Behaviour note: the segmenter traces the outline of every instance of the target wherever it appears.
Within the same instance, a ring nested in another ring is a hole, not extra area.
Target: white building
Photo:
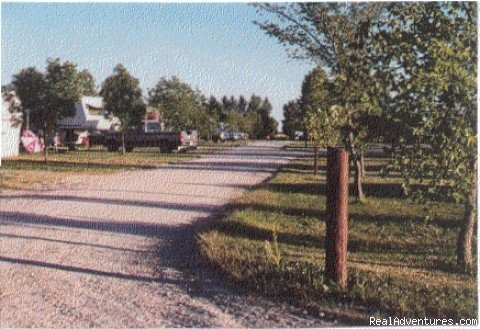
[[[0,146],[1,150],[1,158],[16,156],[19,154],[20,142],[20,133],[22,122],[22,114],[19,110],[21,104],[19,99],[13,91],[8,93],[2,93],[1,120],[2,121],[1,130]]]

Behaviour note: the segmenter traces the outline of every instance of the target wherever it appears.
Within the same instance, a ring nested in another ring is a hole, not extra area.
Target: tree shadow
[[[40,193],[35,194],[9,195],[0,196],[0,199],[15,199],[56,201],[61,201],[89,203],[97,203],[113,205],[128,206],[134,206],[154,208],[170,209],[180,211],[189,211],[210,213],[214,208],[214,206],[208,205],[196,204],[155,201],[130,200],[126,199],[101,198],[95,197],[90,197],[62,195],[51,195]],[[29,214],[30,217],[33,214]]]
[[[278,183],[270,183],[268,189],[274,192],[287,193],[296,193],[312,195],[326,195],[327,191],[327,187],[324,181],[322,182],[317,182],[296,184]],[[363,183],[362,186],[364,191],[367,196],[379,198],[385,198],[406,199],[405,193],[401,183]],[[415,190],[428,191],[428,187],[424,185],[416,184],[411,187]],[[354,196],[355,194],[354,183],[349,183],[349,195]]]
[[[348,251],[358,253],[377,253],[381,254],[390,253],[396,253],[400,252],[413,255],[423,255],[427,253],[427,243],[422,246],[426,248],[419,248],[418,243],[403,241],[401,245],[395,245],[388,241],[368,240],[351,237],[348,242]],[[258,241],[273,241],[273,231],[271,230],[249,225],[238,221],[229,221],[215,225],[215,229],[219,232],[232,237],[241,238]],[[313,235],[306,233],[297,233],[276,231],[277,239],[279,243],[309,248],[313,248],[323,250],[325,249],[325,235]],[[431,255],[437,252],[432,250]]]

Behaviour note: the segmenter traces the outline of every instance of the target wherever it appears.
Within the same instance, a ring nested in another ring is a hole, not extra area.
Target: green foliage
[[[196,112],[193,118],[193,126],[197,129],[199,134],[201,138],[205,138],[210,139],[218,125],[218,121],[215,116],[210,115],[208,103],[203,100],[201,106]]]
[[[45,102],[45,109],[46,115],[44,124],[47,130],[55,129],[58,120],[75,115],[75,103],[80,99],[80,89],[77,69],[77,65],[75,63],[68,61],[61,63],[59,58],[47,60],[47,64],[45,76],[46,89],[44,98]]]
[[[272,107],[267,97],[262,100],[260,96],[253,94],[250,99],[245,115],[247,123],[246,122],[247,132],[250,136],[260,139],[270,136],[271,137],[276,134],[277,130],[278,124],[271,116]]]
[[[112,75],[106,78],[106,79],[102,84],[100,94],[103,98],[105,106],[105,110],[119,118],[124,128],[136,124],[140,123],[145,114],[146,108],[142,96],[142,91],[139,85],[139,80],[133,77],[122,64],[118,64],[114,69]]]
[[[178,77],[174,76],[171,79],[161,78],[154,88],[149,91],[149,97],[148,99],[149,105],[156,107],[160,112],[165,124],[168,128],[181,130],[184,129],[195,129],[195,119],[201,106],[200,93],[192,89],[187,83],[180,81]]]
[[[341,129],[347,122],[347,116],[344,108],[334,104],[336,100],[332,94],[332,84],[328,79],[326,73],[321,68],[317,67],[310,72],[305,78],[302,87],[301,105],[303,114],[303,124],[307,132],[309,137],[317,147],[332,147],[338,144],[341,139]]]
[[[347,119],[339,131],[343,146],[349,151],[351,160],[356,163],[356,188],[359,201],[364,201],[364,196],[362,191],[360,158],[368,138],[368,126],[364,122],[370,116],[381,112],[378,99],[377,84],[371,70],[372,57],[371,50],[374,40],[372,36],[375,32],[377,24],[384,11],[384,5],[376,3],[302,3],[280,4],[266,3],[256,5],[260,12],[268,13],[264,22],[255,22],[261,29],[287,47],[290,55],[295,58],[306,59],[315,63],[324,70],[330,79],[330,88],[320,88],[318,97],[322,98],[322,91],[328,90],[332,99],[330,103],[339,106]],[[326,112],[329,108],[322,104],[313,109],[306,119],[310,125],[314,125],[318,127],[309,127],[311,131],[320,132],[322,119],[315,118],[314,112],[321,108]],[[329,139],[326,143],[333,142]],[[313,89],[317,88],[312,84]]]
[[[302,119],[303,117],[302,109],[298,100],[292,100],[283,105],[283,113],[284,119],[282,122],[282,127],[283,133],[287,135],[291,139],[295,138],[295,131],[303,131]]]
[[[477,74],[477,6],[473,3],[433,3],[420,4],[412,3],[391,5],[388,18],[382,26],[378,39],[383,66],[378,67],[384,74],[390,97],[385,99],[386,107],[390,109],[388,119],[395,123],[398,131],[390,131],[389,139],[395,144],[396,164],[404,175],[406,188],[412,189],[411,182],[415,179],[428,180],[430,185],[428,191],[411,191],[423,200],[440,196],[459,203],[469,203],[476,184],[477,140],[476,142]]]
[[[229,129],[233,131],[245,131],[245,121],[243,115],[237,110],[232,110],[227,113],[225,122],[228,126]]]
[[[77,65],[71,61],[61,62],[59,58],[47,60],[46,72],[44,73],[33,67],[23,69],[18,73],[13,76],[11,85],[20,99],[24,110],[30,110],[30,125],[32,130],[45,129],[50,131],[56,128],[57,120],[74,115],[75,109],[74,105],[82,95],[96,95],[94,78],[89,71],[85,70],[78,72]]]
[[[44,74],[33,67],[29,67],[21,70],[21,71],[13,76],[11,84],[17,95],[21,101],[23,110],[30,109],[30,128],[35,130],[43,127],[43,123],[48,119],[48,112],[45,107],[45,95],[47,87]]]
[[[98,94],[96,87],[95,80],[93,76],[88,69],[84,69],[78,73],[78,77],[80,86],[80,94],[84,96],[97,96]]]

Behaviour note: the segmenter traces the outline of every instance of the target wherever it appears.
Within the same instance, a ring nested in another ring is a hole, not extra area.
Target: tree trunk
[[[46,164],[48,160],[47,149],[47,125],[45,121],[44,125],[43,138],[44,142],[43,149],[44,157],[44,161]]]
[[[364,152],[361,152],[360,156],[361,172],[361,177],[362,179],[365,178],[366,172],[365,161],[365,157]]]
[[[126,152],[125,147],[125,131],[126,130],[122,129],[122,152],[124,156]]]
[[[57,137],[57,130],[55,129],[53,133],[54,135],[53,141],[54,147],[54,153],[56,157],[58,153]]]
[[[304,148],[307,148],[308,144],[307,145],[308,141],[308,134],[306,129],[305,126],[303,131],[304,135],[303,133],[304,141]]]
[[[349,146],[351,154],[351,157],[355,164],[354,187],[354,192],[356,196],[356,202],[363,203],[367,200],[363,192],[362,183],[362,168],[361,159],[358,153],[354,143],[354,137],[353,132],[349,132]]]
[[[360,203],[364,203],[366,200],[366,198],[363,191],[362,182],[362,166],[361,162],[359,159],[355,160],[355,183],[356,201]]]
[[[469,200],[468,204],[466,206],[457,242],[457,265],[459,272],[471,274],[473,271],[473,263],[472,244],[474,229],[476,218],[476,192],[477,194],[476,184],[474,184]],[[474,181],[476,182],[476,178]]]
[[[318,171],[318,146],[316,145],[314,145],[314,175],[317,175]]]

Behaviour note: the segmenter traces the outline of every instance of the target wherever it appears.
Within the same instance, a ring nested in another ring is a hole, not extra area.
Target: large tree
[[[33,67],[29,67],[21,70],[20,72],[14,75],[11,83],[17,95],[21,101],[24,112],[29,111],[30,129],[34,130],[43,129],[43,123],[48,121],[48,115],[49,113],[44,106],[46,91],[46,82],[44,73]],[[26,117],[26,113],[24,113],[24,117]]]
[[[240,95],[238,103],[238,108],[241,114],[244,115],[245,115],[247,109],[248,103],[244,96],[242,95]]]
[[[48,59],[45,76],[46,87],[45,100],[45,108],[46,116],[43,125],[44,140],[47,142],[50,133],[57,130],[57,125],[59,121],[67,117],[75,116],[75,104],[79,99],[81,95],[78,73],[76,64],[70,61],[61,62],[59,58],[54,59]],[[47,148],[44,148],[45,160],[47,162]]]
[[[80,94],[84,96],[94,96],[98,95],[98,92],[96,88],[95,80],[93,76],[88,69],[84,69],[78,73],[79,82],[80,86]]]
[[[358,201],[362,202],[365,198],[362,190],[361,175],[362,170],[361,159],[362,150],[366,141],[367,132],[363,121],[366,116],[379,111],[378,101],[376,97],[376,85],[370,70],[371,64],[371,49],[373,45],[372,37],[378,20],[382,15],[383,4],[369,3],[328,3],[262,4],[256,4],[260,11],[268,13],[267,20],[255,23],[269,35],[275,38],[289,49],[289,54],[295,58],[306,59],[324,67],[326,72],[333,78],[337,105],[342,107],[347,115],[348,121],[343,130],[345,145],[350,153],[350,158],[355,162],[356,192]]]
[[[174,76],[169,79],[165,78],[161,78],[154,88],[149,91],[148,99],[149,105],[156,107],[160,112],[165,121],[166,127],[173,129],[195,129],[195,116],[197,115],[202,103],[200,97],[200,93],[192,89],[191,86],[186,83],[181,81],[178,77]]]
[[[118,117],[122,125],[122,144],[124,154],[125,152],[125,138],[124,140],[125,131],[129,126],[140,123],[145,114],[146,108],[142,96],[142,91],[139,85],[139,80],[131,75],[125,67],[121,64],[117,64],[114,69],[112,75],[106,78],[106,79],[102,84],[100,94],[103,98],[105,110]]]
[[[77,67],[75,63],[68,61],[63,63],[57,58],[55,59],[48,59],[47,64],[45,78],[47,90],[45,100],[46,106],[51,115],[55,119],[48,123],[55,127],[58,120],[75,115],[75,103],[79,100],[80,94],[80,88]]]
[[[283,105],[283,112],[284,120],[282,120],[282,129],[283,133],[290,137],[288,138],[294,139],[296,131],[303,131],[303,124],[302,126],[303,115],[300,104],[298,100],[292,100]]]
[[[335,104],[336,99],[332,92],[333,88],[333,84],[329,80],[325,71],[322,68],[318,67],[310,71],[306,76],[302,85],[302,93],[300,101],[300,105],[303,116],[302,124],[309,137],[313,142],[314,146],[314,173],[317,174],[318,154],[319,147],[332,147],[338,144],[341,140],[341,134],[343,127],[348,120],[344,112],[344,108]]]
[[[268,98],[269,97],[265,97],[259,109],[260,121],[260,131],[259,129],[260,138],[264,138],[268,136],[273,137],[277,133],[278,123],[271,115],[272,110],[272,106]]]
[[[459,269],[470,273],[473,268],[472,241],[476,219],[477,169],[477,80],[477,4],[472,2],[455,3],[443,2],[424,3],[398,3],[389,5],[389,14],[384,24],[379,26],[377,71],[384,81],[386,90],[384,107],[388,109],[384,122],[389,123],[386,136],[394,145],[397,167],[402,172],[407,189],[420,200],[427,200],[443,198],[464,205],[465,209],[457,245],[457,261]],[[416,189],[414,182],[419,180],[428,183],[428,190]]]
[[[207,105],[206,103],[208,113],[217,126],[221,123],[219,122],[224,122],[226,118],[226,116],[223,109],[222,103],[221,103],[217,100],[215,96],[211,95],[209,99]]]
[[[255,139],[260,139],[261,127],[261,119],[259,114],[262,101],[261,97],[257,95],[253,94],[249,100],[245,116],[246,118],[247,133],[251,136],[257,138]]]

